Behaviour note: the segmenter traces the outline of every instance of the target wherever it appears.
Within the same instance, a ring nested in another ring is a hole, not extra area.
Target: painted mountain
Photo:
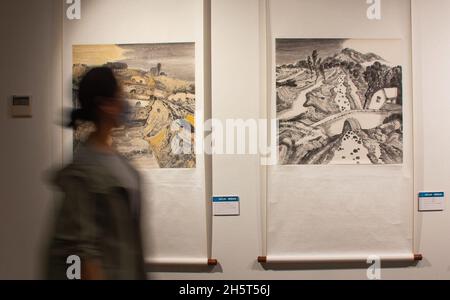
[[[91,68],[97,66],[107,66],[111,68],[122,85],[124,93],[131,110],[130,114],[131,119],[127,124],[113,131],[113,144],[119,153],[130,159],[139,168],[196,168],[196,158],[194,149],[195,135],[195,43],[169,43],[167,44],[137,44],[115,45],[73,45],[73,106],[78,107],[77,91],[82,76]],[[93,129],[91,124],[82,124],[74,133],[74,151]],[[186,149],[184,145],[190,145],[190,149]]]
[[[278,137],[279,165],[374,164],[403,164],[402,66],[387,62],[376,50],[396,58],[399,51],[398,42],[387,40],[310,39],[276,39],[276,108],[279,127]]]

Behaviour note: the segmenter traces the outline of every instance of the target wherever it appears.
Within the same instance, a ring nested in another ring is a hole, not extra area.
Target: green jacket
[[[103,272],[108,279],[124,279],[128,280],[145,279],[144,263],[143,259],[139,216],[132,215],[131,204],[126,190],[111,174],[107,169],[97,164],[88,164],[72,163],[57,173],[53,181],[61,191],[63,196],[58,206],[55,226],[48,253],[47,278],[52,279],[67,279],[66,271],[69,266],[66,261],[69,256],[74,255],[80,256],[82,266],[84,259],[98,259],[101,263]],[[134,170],[138,181],[140,175]]]

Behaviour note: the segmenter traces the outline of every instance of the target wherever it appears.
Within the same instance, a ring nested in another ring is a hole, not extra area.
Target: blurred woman
[[[145,279],[140,230],[140,184],[138,172],[111,147],[111,131],[115,128],[123,125],[127,112],[125,100],[121,96],[121,88],[111,69],[104,67],[91,69],[82,79],[79,86],[78,98],[81,108],[73,111],[70,126],[75,129],[80,121],[89,121],[95,124],[95,130],[86,141],[79,146],[74,156],[73,162],[58,172],[54,178],[54,182],[63,195],[59,208],[49,252],[48,271],[47,275],[49,279],[67,279],[67,257],[75,255],[81,259],[81,279]]]

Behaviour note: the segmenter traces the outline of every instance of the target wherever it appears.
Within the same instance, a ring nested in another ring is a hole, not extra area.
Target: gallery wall
[[[55,126],[58,103],[61,99],[60,64],[60,36],[59,9],[53,0],[28,1],[16,0],[0,4],[0,36],[2,40],[0,79],[0,129],[2,141],[1,153],[0,226],[0,279],[25,279],[40,278],[40,250],[49,219],[50,190],[42,183],[43,172],[60,156],[61,129]],[[245,155],[231,156],[215,155],[213,161],[213,194],[218,195],[239,195],[241,199],[241,217],[213,217],[212,255],[219,260],[220,266],[207,271],[201,270],[175,269],[170,272],[153,272],[148,275],[153,279],[365,279],[366,269],[264,270],[255,260],[263,251],[260,172],[259,156]],[[450,151],[450,141],[447,137],[450,126],[447,83],[450,79],[450,61],[446,58],[450,50],[450,3],[446,0],[413,0],[412,29],[415,106],[414,110],[415,140],[415,190],[450,191],[450,166],[445,155]],[[261,0],[212,0],[212,95],[213,117],[223,120],[230,118],[260,118],[262,110],[261,47],[264,43],[262,38]],[[450,214],[448,210],[436,213],[415,213],[417,250],[426,258],[415,267],[384,269],[381,276],[386,279],[446,279],[450,272],[450,234]],[[7,113],[7,96],[24,93],[32,94],[35,102],[33,119],[12,120]],[[351,11],[360,0],[328,0],[327,18],[341,19],[340,10]],[[383,11],[387,18],[406,15],[407,0],[394,4],[383,0]],[[121,11],[125,16],[127,10],[126,6],[107,9]],[[16,21],[21,18],[20,26]]]
[[[44,172],[53,166],[52,161],[57,158],[60,146],[61,127],[54,125],[60,120],[58,110],[61,97],[60,69],[58,67],[60,61],[59,50],[61,24],[58,18],[58,3],[50,0],[34,1],[21,0],[17,1],[1,1],[0,6],[0,37],[2,48],[0,58],[0,132],[2,140],[0,154],[0,206],[0,279],[27,279],[38,278],[42,261],[43,238],[47,231],[51,210],[50,191],[47,185]],[[11,95],[32,95],[33,115],[32,119],[13,119],[9,116],[8,101]]]

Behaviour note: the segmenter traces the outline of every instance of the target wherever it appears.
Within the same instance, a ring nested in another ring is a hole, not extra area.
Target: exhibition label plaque
[[[240,201],[239,197],[235,196],[224,196],[222,197],[213,197],[212,202],[213,200],[213,212],[214,216],[239,216],[240,214]]]
[[[443,192],[422,192],[420,193],[419,194],[419,211],[423,212],[428,211],[443,211],[445,208],[445,193]]]

